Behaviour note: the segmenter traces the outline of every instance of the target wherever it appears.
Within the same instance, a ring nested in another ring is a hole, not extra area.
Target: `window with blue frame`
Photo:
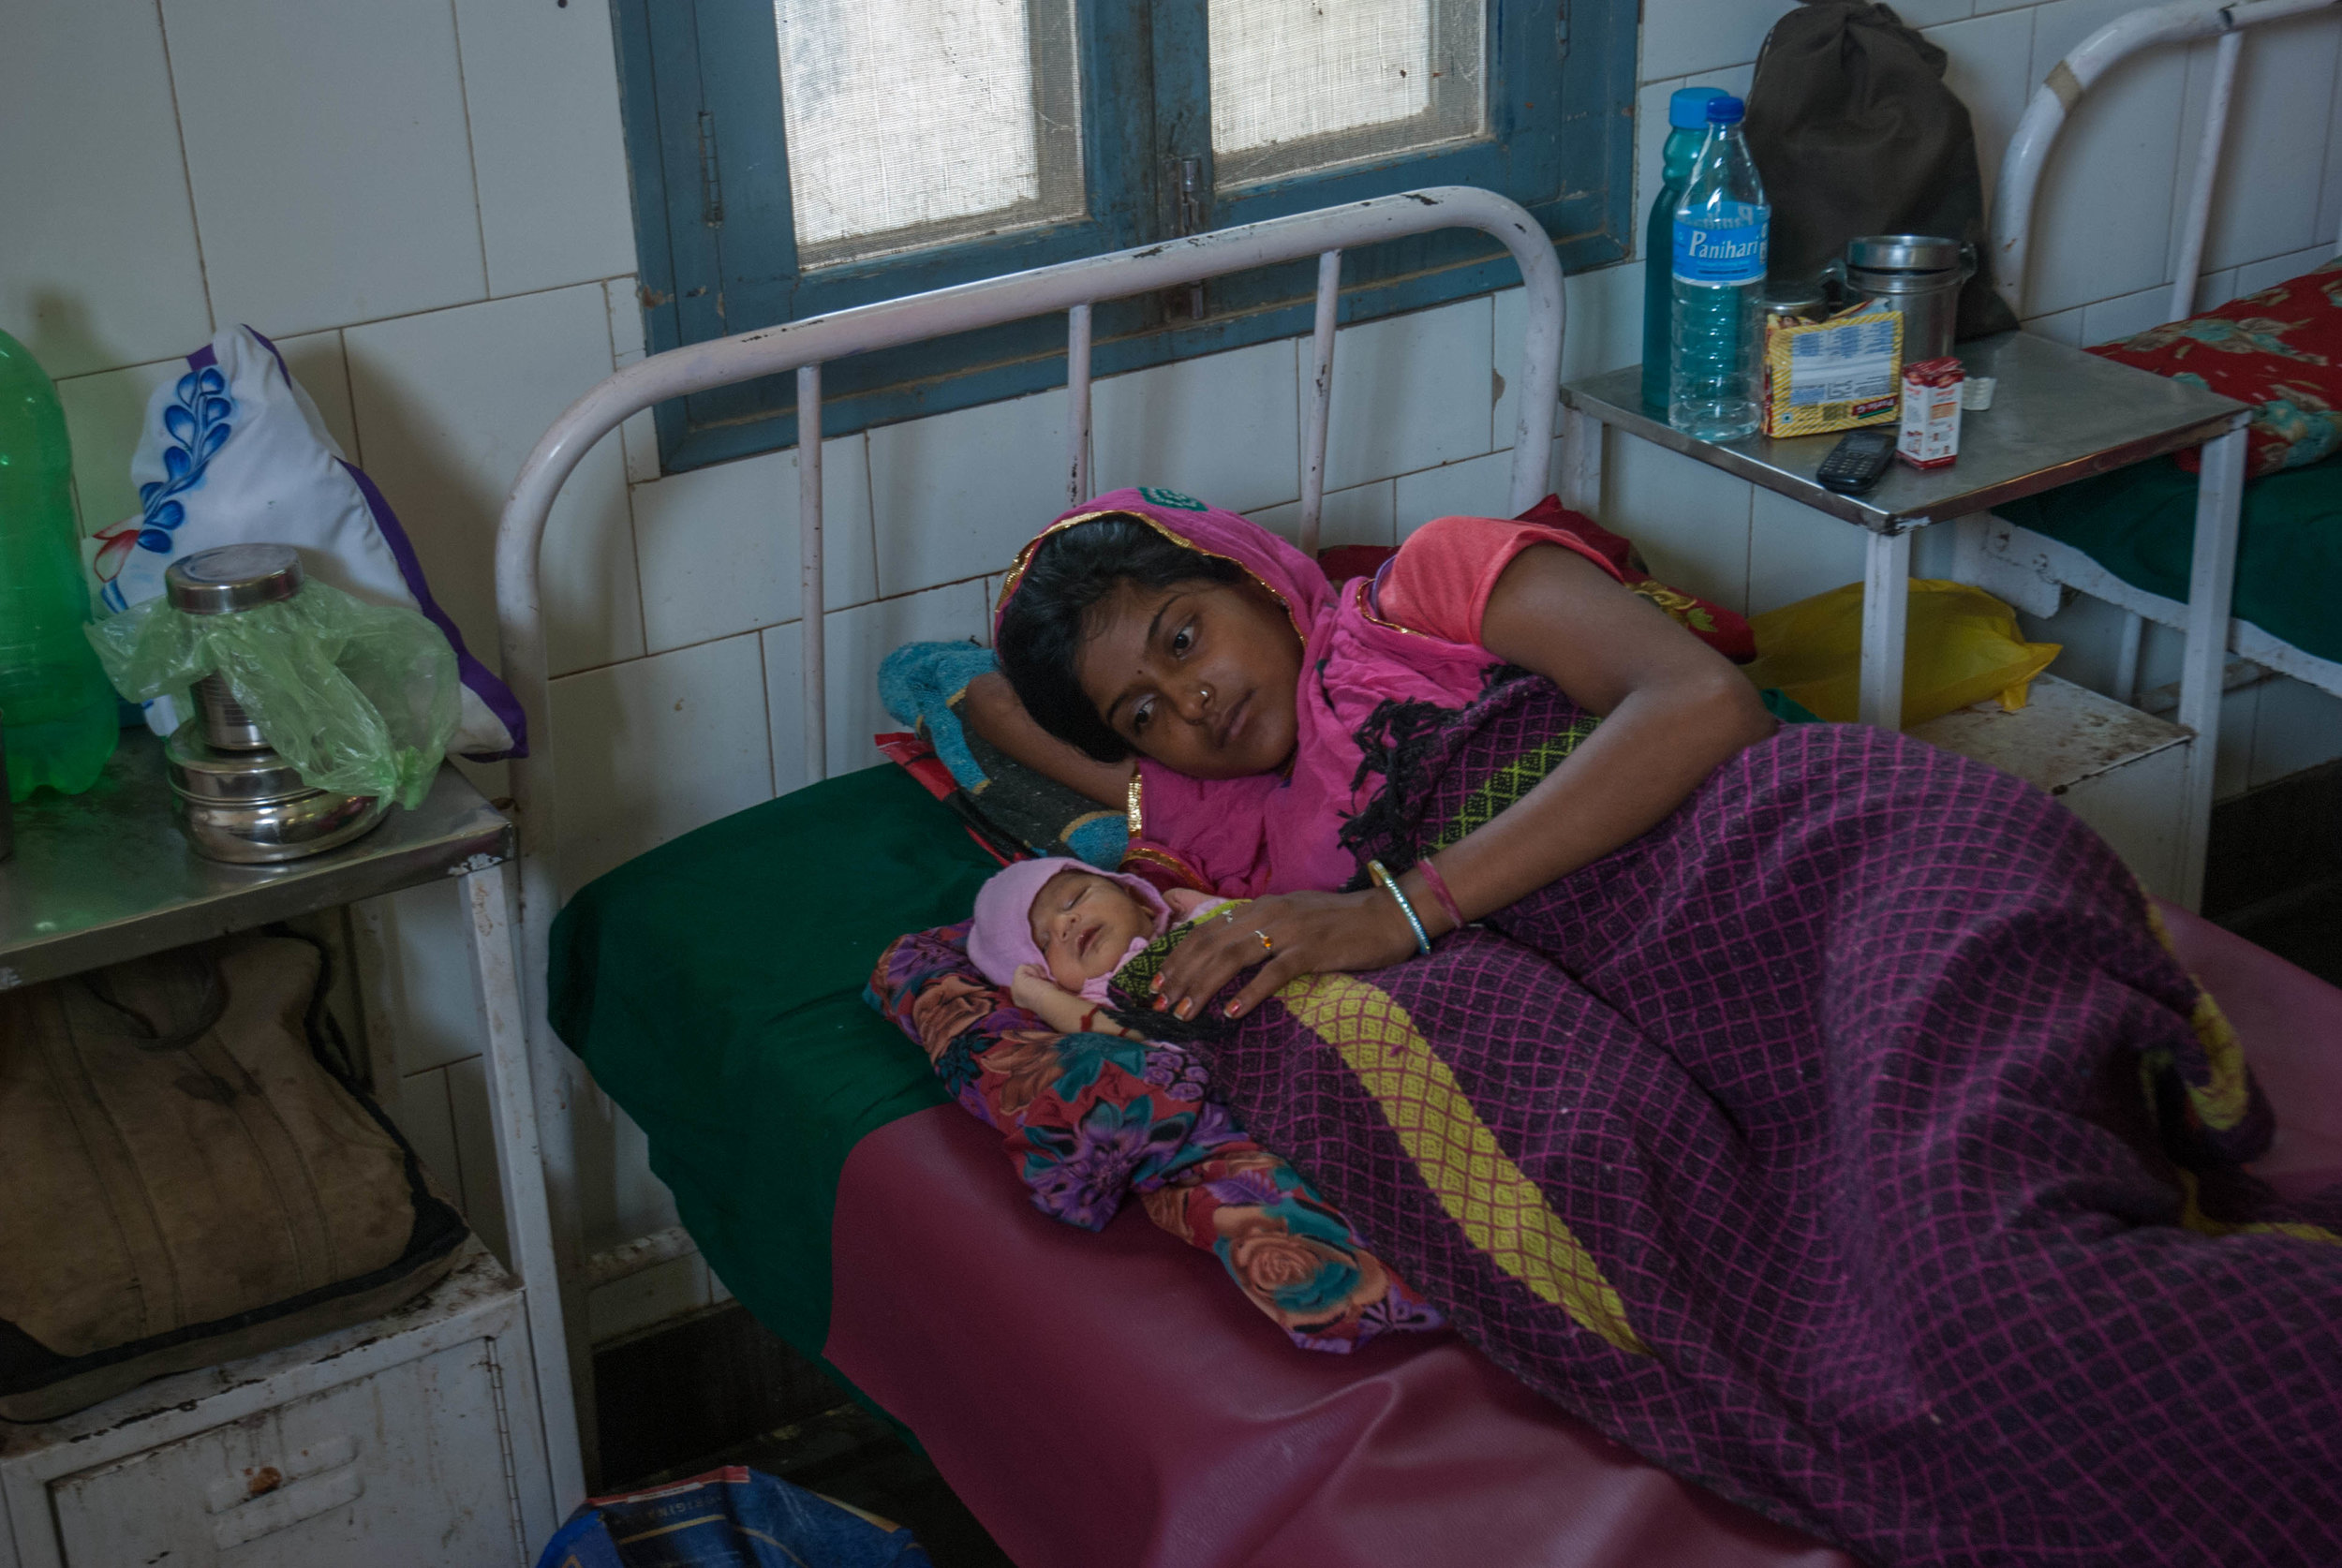
[[[1630,252],[1637,0],[614,0],[647,336],[654,351],[951,284],[1417,186],[1470,184],[1507,194],[1540,218],[1570,270],[1618,259]],[[1064,384],[1063,318],[1049,317],[851,359],[824,369],[823,424],[831,435]],[[1096,308],[1094,370],[1101,376],[1308,331],[1315,268],[1307,261]],[[1340,318],[1362,321],[1511,285],[1518,271],[1493,240],[1460,229],[1345,253]],[[672,472],[796,442],[793,377],[775,377],[680,399],[657,410],[662,466]]]

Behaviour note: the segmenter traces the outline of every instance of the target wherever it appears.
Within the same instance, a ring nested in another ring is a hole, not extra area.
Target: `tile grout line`
[[[764,749],[767,771],[767,799],[778,798],[780,792],[778,787],[778,769],[775,753],[777,731],[773,714],[769,654],[763,628],[757,630],[757,663],[763,713],[766,721],[767,742]]]
[[[340,352],[346,396],[350,412],[350,433],[354,449],[350,461],[362,469],[364,466],[363,448],[363,434],[359,427],[354,375],[350,365],[350,350],[344,329],[335,328],[334,333]]]
[[[458,80],[459,97],[464,108],[467,165],[473,188],[475,232],[479,246],[482,293],[486,298],[495,299],[494,283],[485,248],[484,217],[469,101],[468,86],[465,72],[462,31],[457,0],[447,0]]]
[[[330,323],[275,334],[287,338],[313,336],[331,332],[348,332],[410,321],[436,315],[589,287],[600,288],[611,279],[588,277],[501,295],[457,301],[411,311],[339,323]],[[158,365],[185,356],[170,355],[156,359],[123,362],[77,372],[73,376],[54,378],[58,383]]]
[[[618,440],[620,496],[626,513],[630,560],[634,579],[637,630],[645,657],[648,656],[647,612],[643,585],[644,575],[641,565],[640,526],[632,504],[633,486],[628,480],[628,453],[623,426],[623,420],[610,431]],[[612,315],[609,284],[605,281],[600,285],[605,337],[612,375],[616,374],[618,352]]]
[[[217,315],[210,292],[200,216],[193,191],[191,167],[186,148],[186,138],[180,113],[175,74],[162,0],[153,0],[158,38],[163,53],[174,130],[181,155],[183,184],[186,191],[190,225],[196,247],[200,285],[203,293],[207,337],[217,335]]]

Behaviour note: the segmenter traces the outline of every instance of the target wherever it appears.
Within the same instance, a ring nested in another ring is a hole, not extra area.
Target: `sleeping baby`
[[[1008,987],[1012,1000],[1060,1031],[1133,1035],[1109,1015],[1108,987],[1115,973],[1175,922],[1189,922],[1228,902],[1187,888],[1162,893],[1136,876],[1102,872],[1075,859],[1046,858],[1015,863],[990,878],[978,893],[966,946],[970,958],[993,984]]]

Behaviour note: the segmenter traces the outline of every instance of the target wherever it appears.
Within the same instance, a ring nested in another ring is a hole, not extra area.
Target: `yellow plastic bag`
[[[2041,673],[2061,650],[2061,645],[2023,642],[2010,607],[1979,588],[1952,582],[1915,579],[1911,582],[1902,717],[1906,728],[1995,696],[2008,712],[2024,707],[2031,679]],[[1824,719],[1848,722],[1858,717],[1863,584],[1857,582],[1750,618],[1759,658],[1743,671],[1760,688],[1776,688]]]

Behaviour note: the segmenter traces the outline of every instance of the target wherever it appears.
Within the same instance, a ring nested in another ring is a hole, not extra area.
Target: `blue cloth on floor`
[[[877,1523],[820,1496],[759,1472],[734,1466],[686,1482],[584,1504],[545,1546],[537,1568],[927,1568],[930,1559],[907,1530]]]

